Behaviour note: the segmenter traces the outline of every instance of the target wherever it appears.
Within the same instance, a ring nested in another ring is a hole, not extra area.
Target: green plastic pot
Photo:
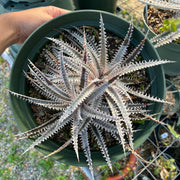
[[[91,9],[100,10],[107,11],[113,13],[115,13],[116,9],[116,6],[117,0],[74,0],[74,3],[77,10],[86,9]]]
[[[164,151],[169,154],[174,154],[174,151],[180,151],[180,142],[178,142],[178,137],[175,137],[176,135],[173,133],[176,132],[176,134],[180,134],[180,126],[178,125],[179,117],[179,113],[176,113],[172,114],[172,112],[168,114],[165,114],[161,115],[160,120],[164,122],[166,124],[171,126],[173,130],[172,132],[168,127],[169,126],[159,124],[155,129],[154,133],[152,133],[150,138],[153,142],[155,145],[159,147],[160,151]],[[171,145],[171,147],[170,145],[173,141],[176,142]],[[167,149],[168,146],[170,146],[169,148]],[[176,140],[174,139],[176,138]],[[171,114],[173,115],[170,115]]]
[[[24,75],[22,70],[28,71],[27,63],[28,65],[28,59],[34,62],[36,59],[39,53],[43,48],[49,41],[44,37],[58,37],[58,33],[55,29],[64,28],[71,28],[74,26],[92,26],[98,28],[99,26],[99,22],[100,12],[101,12],[103,17],[106,29],[111,32],[122,38],[124,38],[129,27],[129,23],[117,16],[110,13],[101,11],[89,10],[83,10],[79,11],[76,11],[62,15],[51,20],[40,27],[30,35],[30,36],[26,41],[20,51],[14,63],[13,67],[11,71],[10,86],[10,90],[19,93],[28,95],[28,89]],[[16,121],[21,131],[26,131],[36,126],[35,119],[33,118],[33,114],[31,108],[29,104],[20,99],[10,95],[10,102],[13,113]],[[159,97],[164,99],[165,93],[165,80],[163,71],[161,65],[156,67],[150,68],[146,71],[150,80],[150,81],[154,80],[153,84],[151,87],[151,95]],[[67,148],[62,151],[58,153],[53,156],[54,159],[67,164],[79,166],[87,166],[86,159],[82,151],[80,154],[80,162],[78,163],[74,150]],[[152,121],[147,121],[143,127],[140,126],[141,131],[134,134],[134,147],[135,149],[141,145],[148,137],[154,129],[156,125],[156,123]],[[141,54],[145,60],[159,59],[158,55],[156,51],[152,45],[149,40],[147,40]],[[47,140],[36,148],[45,154],[50,153],[59,147],[59,145],[51,140]],[[124,153],[122,148],[120,145],[116,145],[116,146],[109,148],[109,152],[112,162],[116,161],[124,157]],[[137,46],[144,36],[138,29],[134,28],[133,37],[131,42],[133,46]],[[101,165],[106,163],[100,152],[92,152],[93,165]],[[162,109],[163,105],[160,103],[154,103],[149,107],[153,115],[157,113],[156,118],[159,119]]]
[[[180,93],[178,88],[170,82],[171,81],[166,80],[166,85],[167,91],[173,92],[173,95],[175,100],[174,107],[168,112],[162,113],[165,115],[169,115],[167,114],[173,113],[177,111],[178,111],[178,110],[180,106]]]
[[[73,1],[74,0],[8,0],[6,1],[0,2],[1,7],[4,9],[4,12],[2,13],[7,12],[18,11],[28,9],[42,6],[46,6],[51,5],[63,8],[65,9],[74,10]],[[3,11],[1,8],[0,10]]]
[[[164,70],[166,75],[173,76],[175,76],[180,75],[180,44],[172,43],[168,43],[170,44],[167,44],[157,48],[156,49],[161,59],[172,60],[177,62],[173,63],[163,65]],[[144,7],[143,16],[143,21],[144,27],[146,31],[149,30],[149,36],[148,34],[149,39],[157,35],[149,28],[145,17],[146,11],[146,6]]]
[[[31,3],[36,2],[45,1],[43,0],[10,0],[17,3],[22,2],[27,2]]]
[[[11,1],[19,3],[20,2],[27,2],[31,3],[35,2],[46,1],[44,0],[11,0]]]

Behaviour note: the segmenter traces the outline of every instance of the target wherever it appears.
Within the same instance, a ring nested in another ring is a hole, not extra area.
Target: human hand
[[[48,6],[46,7],[40,7],[22,11],[13,12],[2,14],[0,16],[0,54],[9,46],[13,44],[22,44],[31,33],[39,26],[49,20],[55,17],[63,14],[69,12],[68,10],[63,9],[52,6]]]
[[[69,12],[68,10],[62,9],[52,6],[49,6],[45,7],[40,7],[27,10],[10,13],[9,13],[11,17],[12,28],[14,29],[17,37],[17,44],[22,44],[31,33],[39,26],[49,20],[55,17],[63,14]]]

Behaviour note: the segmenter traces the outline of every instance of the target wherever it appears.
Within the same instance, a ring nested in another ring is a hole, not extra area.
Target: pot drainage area
[[[107,166],[99,166],[94,168],[95,179],[98,180],[124,179],[135,180],[171,180],[180,179],[180,102],[180,76],[166,76],[166,100],[174,103],[174,105],[165,105],[163,109],[163,114],[161,117],[161,121],[167,124],[158,124],[151,136],[134,152],[135,156],[133,154],[113,163],[113,174]],[[50,159],[43,159],[43,155],[35,150],[28,152],[23,155],[24,150],[28,148],[29,144],[25,140],[19,141],[14,141],[14,134],[18,134],[19,132],[11,112],[9,104],[8,90],[10,71],[14,60],[7,49],[0,58],[0,165],[0,179],[5,180],[11,179],[28,180],[45,180],[90,180],[92,179],[90,171],[87,167],[78,167],[70,166],[56,162]],[[117,15],[129,21],[133,18],[134,25],[142,31],[145,32],[143,26],[142,15],[144,6],[145,5],[136,0],[117,0],[117,9],[116,11]]]

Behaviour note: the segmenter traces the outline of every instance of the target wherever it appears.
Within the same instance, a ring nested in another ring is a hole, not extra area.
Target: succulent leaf
[[[88,139],[88,132],[87,131],[83,131],[80,135],[81,135],[82,147],[84,151],[85,155],[87,159],[87,163],[89,167],[93,180],[94,180],[94,174],[92,161],[91,157],[91,153]]]
[[[55,122],[56,119],[59,115],[60,117],[62,113],[57,113],[55,116],[55,113],[53,118],[52,118],[48,121],[30,130],[23,133],[22,133],[15,135],[15,138],[19,140],[20,139],[29,138],[27,137],[34,138],[40,135],[52,126],[52,123]]]
[[[129,73],[133,72],[147,68],[163,64],[170,63],[174,63],[174,61],[162,60],[149,60],[148,62],[146,61],[132,63],[128,63],[127,65],[120,66],[113,72],[111,74],[112,77],[110,78],[112,79],[118,76],[120,77]]]
[[[124,120],[123,121],[125,124],[127,128],[129,134],[129,138],[130,142],[129,142],[132,149],[133,149],[133,140],[132,142],[133,136],[132,123],[130,118],[130,114],[127,110],[127,107],[123,98],[121,94],[117,94],[115,90],[111,87],[109,87],[107,91],[108,94],[113,100],[116,104],[116,105],[120,111]],[[118,128],[122,121],[121,119],[116,122],[117,123],[118,123],[117,129]],[[123,138],[122,132],[120,129],[119,133],[120,137],[122,136]]]
[[[130,40],[132,36],[133,28],[134,28],[133,26],[133,22],[132,19],[127,33],[124,39],[124,40],[121,45],[120,48],[119,48],[117,53],[116,53],[114,58],[110,64],[111,68],[114,63],[114,66],[121,61],[122,61],[123,58],[126,54],[127,49],[130,43]]]
[[[63,103],[50,100],[46,100],[34,98],[20,94],[10,91],[9,91],[12,95],[17,96],[19,98],[20,98],[25,101],[29,102],[31,104],[36,104],[36,105],[51,109],[55,110],[59,110],[60,111],[66,109],[66,108],[68,105],[68,103]]]
[[[91,129],[93,133],[95,138],[96,138],[97,142],[101,149],[102,153],[103,153],[107,163],[112,172],[113,172],[112,167],[111,161],[110,159],[106,145],[102,135],[100,131],[97,127],[91,126]]]
[[[168,31],[168,33],[165,37],[162,33],[156,36],[152,39],[151,38],[151,42],[155,42],[156,40],[156,44],[154,46],[157,48],[166,44],[172,43],[171,42],[176,40],[180,38],[180,25],[178,29],[176,30],[178,31],[172,32]]]

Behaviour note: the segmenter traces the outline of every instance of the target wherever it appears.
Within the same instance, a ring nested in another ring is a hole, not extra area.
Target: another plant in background
[[[133,83],[128,75],[139,70],[143,70],[150,67],[168,63],[171,61],[164,60],[136,61],[136,59],[142,50],[146,37],[142,41],[131,53],[127,54],[127,50],[130,45],[130,41],[133,30],[133,24],[131,23],[123,42],[114,55],[113,58],[109,59],[107,48],[108,48],[107,39],[102,16],[100,16],[100,25],[99,34],[100,40],[97,45],[93,36],[86,32],[84,27],[64,30],[67,34],[65,36],[67,40],[51,38],[47,38],[53,43],[48,48],[43,50],[44,57],[47,60],[46,71],[42,72],[29,60],[29,68],[30,72],[25,72],[25,75],[38,92],[46,98],[40,99],[23,95],[10,91],[11,95],[16,96],[30,103],[56,111],[48,121],[35,128],[15,136],[19,139],[28,138],[36,138],[35,140],[25,152],[29,151],[41,143],[54,135],[65,126],[69,126],[69,132],[71,131],[72,137],[58,149],[47,156],[47,157],[60,151],[72,143],[79,161],[79,143],[78,139],[81,139],[82,148],[87,159],[87,163],[93,177],[93,165],[92,161],[88,134],[93,135],[109,167],[112,171],[112,166],[105,140],[103,136],[103,131],[107,132],[121,144],[124,150],[129,149],[133,150],[133,135],[134,131],[132,121],[135,120],[147,119],[156,121],[147,111],[148,102],[137,102],[135,97],[161,103],[168,103],[165,101],[156,97],[152,97],[144,91],[139,91],[131,86]]]
[[[166,10],[172,12],[173,16],[173,18],[164,20],[163,25],[163,27],[159,29],[162,30],[163,33],[160,34],[151,39],[151,42],[156,43],[155,46],[156,48],[174,41],[178,43],[179,43],[180,33],[180,18],[179,20],[180,14],[180,1],[178,0],[177,1],[171,0],[167,1],[163,0],[150,0],[152,1],[146,0],[139,0],[140,2],[156,7],[156,8]]]
[[[154,175],[158,177],[158,179],[160,175],[160,178],[167,180],[171,180],[175,178],[177,174],[176,166],[174,165],[175,163],[175,159],[171,158],[166,158],[162,156],[161,156],[157,159],[156,159],[153,166],[154,166]]]
[[[180,140],[180,134],[175,130],[173,126],[167,124],[167,126],[170,131],[174,136],[176,138]]]
[[[161,32],[168,31],[176,32],[177,30],[177,26],[180,22],[180,19],[176,19],[172,18],[173,19],[165,19],[163,22],[162,27],[160,27],[160,30]]]
[[[180,24],[180,19],[176,19],[172,18],[173,19],[165,19],[163,22],[162,27],[160,27],[160,31],[163,32],[169,31],[170,32],[177,32],[177,25]],[[176,43],[180,43],[180,38],[177,39],[173,41]]]

